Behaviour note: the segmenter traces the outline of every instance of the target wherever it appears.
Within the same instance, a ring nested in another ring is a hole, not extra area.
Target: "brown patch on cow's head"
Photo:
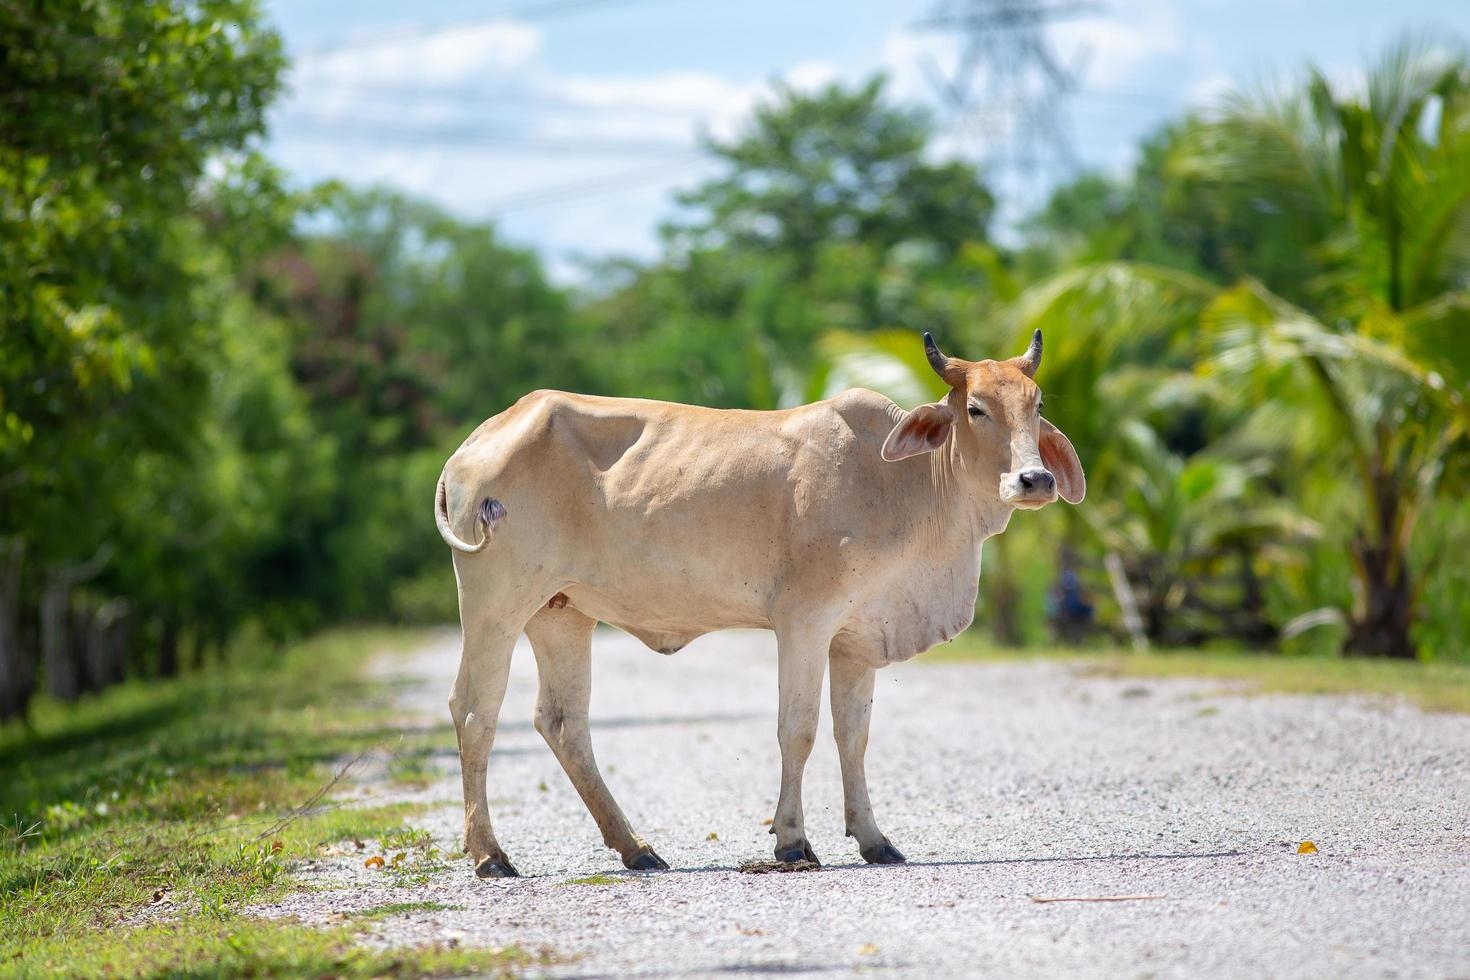
[[[1041,416],[1042,394],[1034,379],[1042,358],[1042,333],[1037,329],[1025,353],[1005,360],[968,361],[943,354],[930,334],[923,335],[928,363],[952,390],[942,403],[918,407],[896,426],[884,445],[883,458],[893,460],[938,449],[952,442],[984,493],[993,493],[1000,502],[1023,508],[1038,508],[1060,498],[1076,504],[1085,496],[1085,477],[1074,450],[1062,432]]]

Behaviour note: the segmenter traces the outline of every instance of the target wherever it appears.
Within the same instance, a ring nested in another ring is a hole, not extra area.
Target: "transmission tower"
[[[917,29],[958,35],[961,41],[958,60],[948,73],[931,58],[920,63],[940,97],[953,114],[960,133],[977,143],[987,164],[1022,180],[1037,179],[1048,173],[1070,173],[1077,167],[1063,111],[1063,99],[1077,89],[1078,68],[1063,66],[1047,38],[1046,29],[1052,23],[1097,12],[1100,6],[1084,0],[939,0]]]

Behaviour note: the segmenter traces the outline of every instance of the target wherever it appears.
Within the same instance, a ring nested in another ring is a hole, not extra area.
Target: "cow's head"
[[[1070,503],[1079,503],[1085,495],[1085,477],[1077,456],[1066,435],[1041,416],[1042,393],[1033,379],[1042,357],[1042,333],[1037,329],[1025,354],[1007,360],[971,362],[943,355],[928,332],[923,337],[929,364],[952,389],[943,402],[916,407],[892,430],[882,449],[883,459],[893,461],[937,450],[951,443],[984,492],[994,492],[1001,502],[1015,507],[1040,508],[1060,497]]]

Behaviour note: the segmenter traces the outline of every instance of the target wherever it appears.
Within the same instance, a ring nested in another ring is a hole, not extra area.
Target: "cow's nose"
[[[1028,492],[1037,492],[1045,494],[1052,494],[1055,490],[1055,479],[1052,473],[1044,469],[1033,469],[1018,473],[1018,480],[1022,489]]]

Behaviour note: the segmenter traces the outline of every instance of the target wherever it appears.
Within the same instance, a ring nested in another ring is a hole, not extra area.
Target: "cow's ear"
[[[946,442],[954,422],[954,415],[950,408],[942,403],[922,405],[909,412],[890,433],[881,449],[882,458],[887,461],[896,461],[936,450]]]
[[[1070,504],[1077,504],[1085,498],[1086,484],[1084,472],[1072,444],[1060,430],[1043,418],[1040,427],[1039,450],[1044,465],[1055,477],[1059,495]]]

